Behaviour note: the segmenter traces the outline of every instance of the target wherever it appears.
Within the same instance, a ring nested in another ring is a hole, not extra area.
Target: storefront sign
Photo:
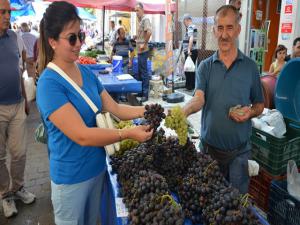
[[[168,76],[172,74],[173,70],[173,36],[172,21],[171,6],[172,0],[166,0],[165,14],[166,16],[166,27],[165,31],[166,47],[166,74],[164,75]]]
[[[288,33],[286,34],[292,33],[292,29],[293,23],[282,23],[281,29],[281,33]]]
[[[287,5],[286,4],[284,13],[287,14],[292,14],[293,10],[293,5]]]

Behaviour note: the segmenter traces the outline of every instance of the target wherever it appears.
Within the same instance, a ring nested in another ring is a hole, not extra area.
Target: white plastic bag
[[[27,100],[29,102],[35,99],[36,95],[36,87],[34,81],[35,80],[31,77],[28,77],[24,79],[24,83],[25,89]]]
[[[300,174],[299,174],[297,166],[294,160],[289,160],[287,166],[287,187],[289,194],[295,198],[300,201]]]
[[[195,65],[190,56],[188,56],[185,62],[184,67],[184,71],[187,72],[195,72]]]

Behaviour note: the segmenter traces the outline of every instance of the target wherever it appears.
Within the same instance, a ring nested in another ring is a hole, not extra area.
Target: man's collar
[[[218,61],[220,61],[219,55],[219,51],[216,51],[213,55],[213,62]],[[243,60],[244,59],[244,55],[242,53],[238,48],[237,51],[238,49],[238,54],[235,60]]]

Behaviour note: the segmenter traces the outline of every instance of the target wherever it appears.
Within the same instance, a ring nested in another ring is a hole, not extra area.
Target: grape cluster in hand
[[[146,123],[149,125],[152,130],[153,128],[155,132],[159,126],[161,122],[166,116],[164,112],[164,108],[159,104],[155,103],[157,104],[147,105],[145,107],[146,111],[144,113],[144,118],[146,119]]]

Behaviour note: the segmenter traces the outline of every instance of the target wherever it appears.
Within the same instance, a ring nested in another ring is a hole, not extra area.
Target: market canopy
[[[139,0],[141,1],[133,0],[82,0],[65,0],[79,7],[92,8],[123,11],[132,11],[134,8],[137,2],[141,2],[144,6],[145,13],[150,14],[164,14],[165,12],[165,0]],[[171,10],[174,11],[176,10],[176,5],[174,2],[171,6]],[[46,0],[53,2],[57,0]]]

